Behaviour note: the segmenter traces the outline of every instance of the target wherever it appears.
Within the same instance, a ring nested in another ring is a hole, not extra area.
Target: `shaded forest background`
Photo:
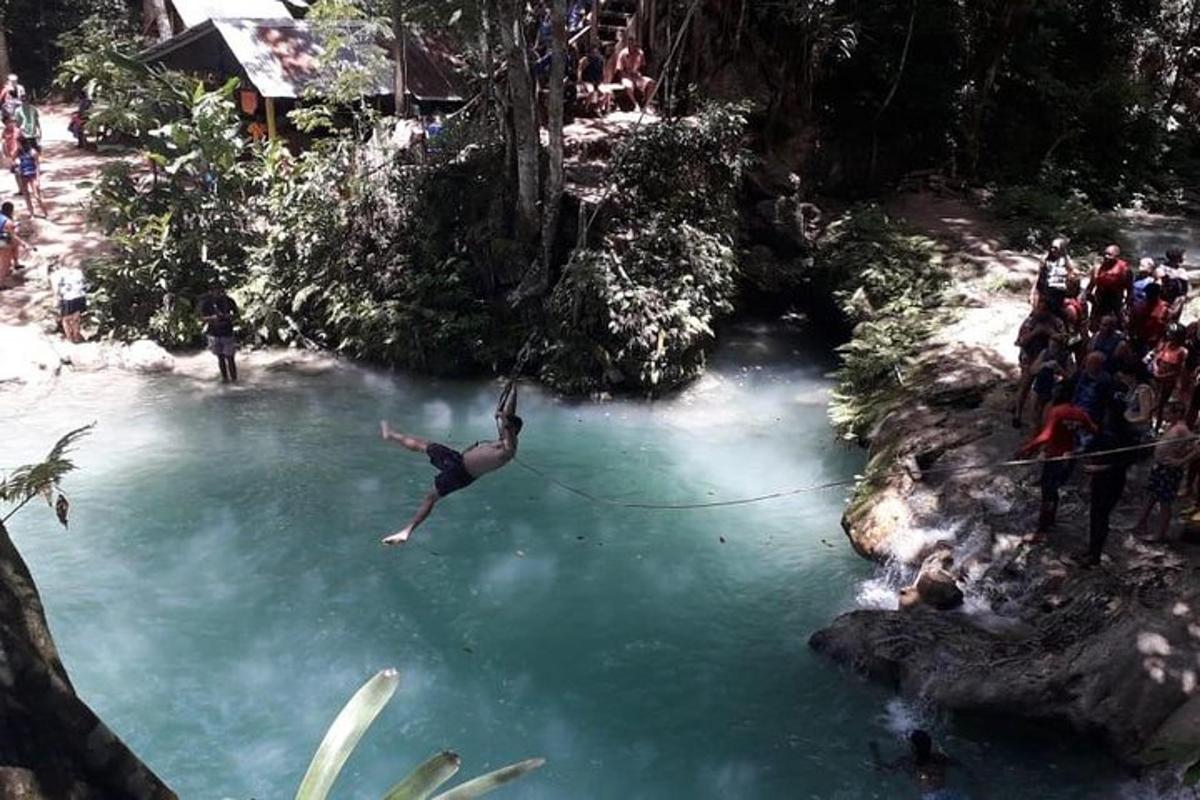
[[[1200,185],[1200,160],[1195,143],[1200,103],[1200,2],[1177,0],[698,0],[678,63],[674,65],[672,101],[683,111],[699,96],[752,101],[756,110],[750,128],[773,165],[798,172],[811,190],[865,196],[915,170],[934,169],[975,182],[1021,183],[1033,180],[1085,192],[1095,204],[1110,205],[1141,199],[1155,206],[1183,202],[1186,188]],[[59,38],[93,15],[141,26],[143,0],[5,0],[0,6],[10,65],[32,89],[47,91],[64,54]],[[478,64],[482,5],[440,0],[364,0],[370,11],[386,17],[400,11],[407,23],[447,38]],[[687,0],[655,0],[649,40],[650,73],[659,72],[670,42],[693,7]]]

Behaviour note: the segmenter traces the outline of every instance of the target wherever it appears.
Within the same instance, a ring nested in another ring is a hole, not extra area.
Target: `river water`
[[[377,798],[405,769],[445,746],[463,753],[465,776],[529,756],[546,756],[546,768],[496,796],[515,798],[915,798],[911,784],[868,768],[868,741],[898,754],[901,733],[918,719],[998,797],[1107,798],[1116,779],[1094,745],[1065,735],[1001,732],[991,724],[934,718],[845,673],[808,651],[807,636],[853,603],[872,567],[852,554],[838,527],[846,489],[733,508],[677,513],[596,506],[513,465],[444,501],[406,549],[383,549],[377,538],[401,525],[433,476],[422,458],[378,440],[378,419],[460,446],[489,435],[495,383],[433,381],[344,367],[320,375],[258,374],[236,389],[174,377],[139,379],[111,374],[71,376],[37,406],[7,410],[0,425],[4,465],[36,459],[68,428],[96,419],[98,427],[77,451],[78,472],[68,479],[74,512],[70,533],[63,534],[44,507],[29,507],[10,525],[40,587],[61,653],[80,694],[183,798],[289,798],[326,726],[357,686],[382,667],[399,668],[402,686],[348,763],[337,796]],[[828,362],[779,332],[746,326],[728,337],[709,376],[677,398],[657,403],[574,404],[525,389],[521,457],[562,480],[608,498],[676,502],[735,498],[854,476],[863,455],[836,442],[826,420]]]

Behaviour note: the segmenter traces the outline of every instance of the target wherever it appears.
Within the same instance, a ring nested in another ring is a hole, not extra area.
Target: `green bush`
[[[188,116],[159,128],[143,140],[145,160],[141,165],[119,160],[105,166],[91,196],[91,216],[104,228],[112,245],[112,253],[99,260],[92,274],[96,286],[95,311],[102,328],[124,339],[149,335],[168,346],[184,346],[196,342],[201,330],[191,311],[196,301],[217,279],[231,287],[240,283],[245,273],[243,243],[250,234],[252,221],[245,212],[251,175],[242,159],[246,144],[239,136],[237,120],[231,98],[235,84],[231,82],[217,91],[207,91],[196,84]]]
[[[1097,251],[1114,242],[1120,242],[1122,237],[1116,220],[1093,207],[1085,195],[1078,193],[1062,193],[1030,185],[1007,186],[995,190],[988,202],[988,207],[1005,225],[1010,246],[1017,249],[1044,251],[1055,237],[1064,236],[1070,240],[1072,251],[1079,254]]]
[[[617,154],[615,195],[608,202],[615,210],[589,248],[576,250],[547,303],[542,379],[555,388],[572,393],[589,393],[612,389],[658,395],[696,376],[704,366],[706,349],[713,341],[713,323],[733,310],[737,262],[732,246],[738,225],[736,202],[745,165],[744,149],[745,108],[734,105],[712,105],[691,120],[642,127]]]
[[[843,316],[855,327],[851,339],[838,348],[841,364],[834,374],[837,384],[832,396],[830,415],[836,429],[844,438],[862,441],[888,412],[906,397],[904,371],[919,356],[923,343],[935,333],[942,318],[943,292],[950,278],[932,239],[911,233],[896,224],[876,205],[855,206],[833,222],[817,245],[814,262],[818,282],[831,288],[842,307]]]

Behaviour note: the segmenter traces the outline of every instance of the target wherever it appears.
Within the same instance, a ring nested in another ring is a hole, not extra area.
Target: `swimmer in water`
[[[917,785],[921,800],[967,800],[964,796],[946,787],[946,776],[949,766],[962,767],[960,763],[948,755],[934,751],[931,736],[925,730],[915,729],[908,738],[913,752],[890,763],[882,761],[878,746],[873,740],[869,745],[876,769],[891,772],[902,772],[913,778]]]
[[[517,392],[514,382],[509,381],[501,395],[495,413],[498,435],[495,441],[477,442],[465,451],[461,453],[447,446],[393,430],[387,421],[381,421],[381,435],[384,440],[397,443],[409,450],[425,454],[438,470],[433,487],[425,497],[409,523],[399,531],[382,539],[385,545],[396,545],[405,543],[413,532],[429,515],[437,502],[448,495],[471,484],[478,478],[508,464],[516,455],[519,435],[523,422],[516,414]]]

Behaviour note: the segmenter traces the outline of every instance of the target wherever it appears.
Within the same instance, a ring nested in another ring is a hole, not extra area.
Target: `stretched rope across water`
[[[626,501],[599,496],[562,481],[540,468],[518,458],[514,459],[520,466],[556,486],[596,504],[614,507],[649,510],[696,510],[746,505],[836,488],[856,485],[862,478],[835,480],[743,498],[675,504],[644,501]],[[1177,445],[1183,443],[1200,441],[1200,434],[1192,436],[1085,453],[1074,453],[1062,456],[1044,458],[1014,459],[982,464],[958,465],[919,470],[920,476],[988,471],[1029,466],[1061,461],[1090,460],[1109,455],[1153,449],[1165,444]],[[912,474],[912,470],[902,466],[895,466],[889,469],[875,472],[866,479],[877,479],[891,475]]]

